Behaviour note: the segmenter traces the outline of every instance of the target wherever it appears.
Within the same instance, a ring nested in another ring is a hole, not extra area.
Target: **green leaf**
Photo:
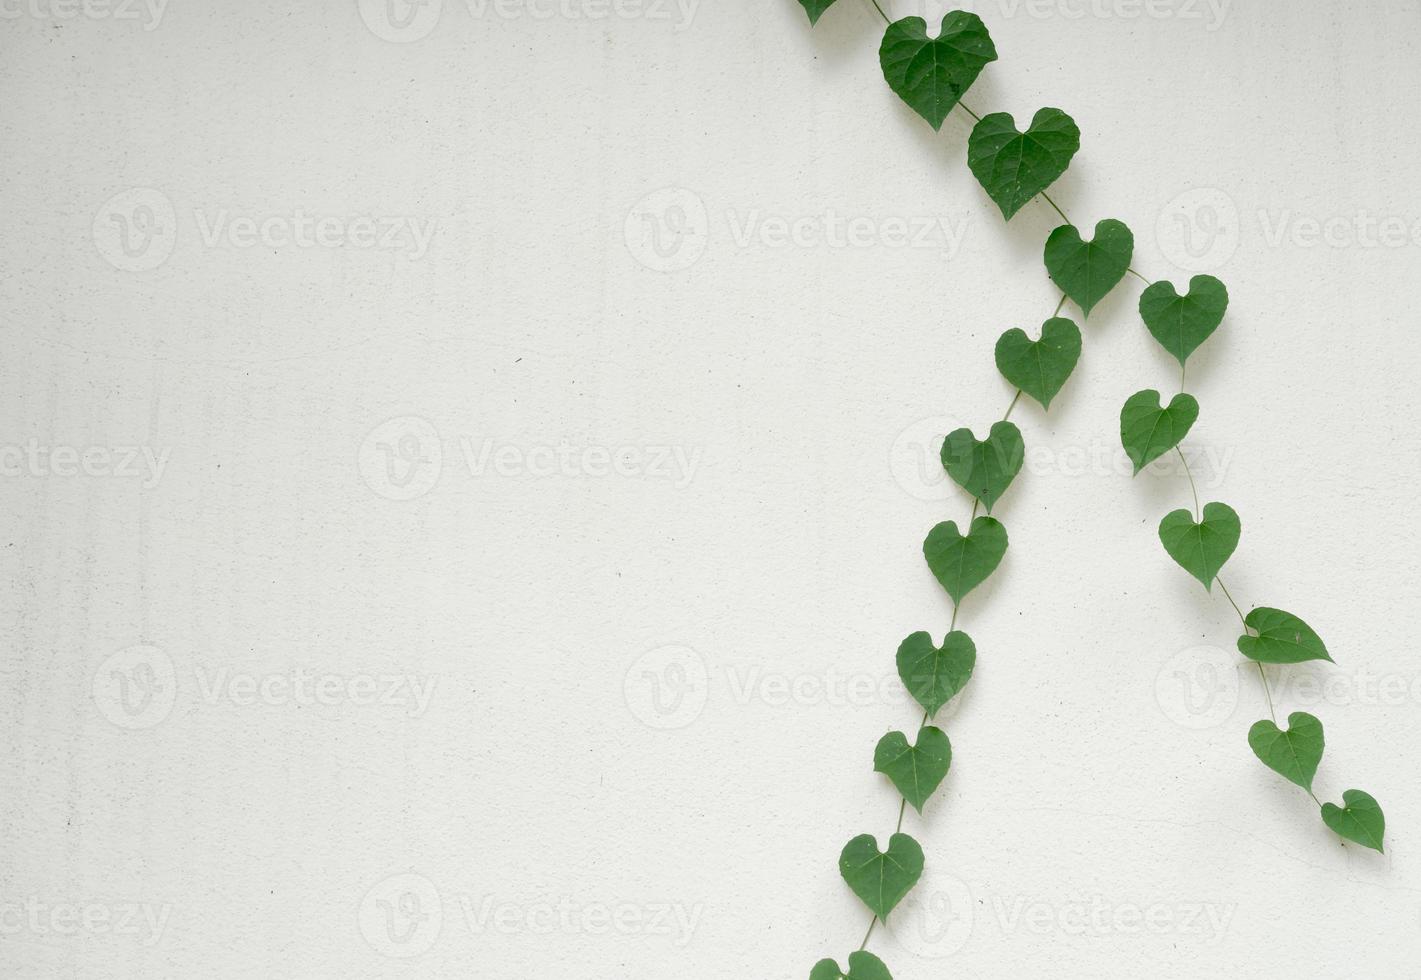
[[[927,725],[920,730],[916,745],[910,745],[903,733],[896,731],[886,734],[875,747],[874,770],[888,776],[906,800],[920,813],[926,801],[938,787],[949,771],[951,759],[951,748],[949,738],[941,729]]]
[[[1227,310],[1228,296],[1224,283],[1209,275],[1196,275],[1191,279],[1189,292],[1183,298],[1178,295],[1172,283],[1164,281],[1154,283],[1144,290],[1139,301],[1139,311],[1149,331],[1161,345],[1183,365],[1187,359],[1219,326]]]
[[[1289,728],[1283,732],[1272,720],[1262,720],[1253,725],[1248,734],[1248,743],[1259,759],[1267,766],[1297,785],[1311,791],[1313,780],[1324,751],[1324,736],[1322,723],[1315,717],[1305,712],[1293,712],[1288,719]]]
[[[1132,395],[1121,408],[1120,429],[1122,443],[1133,464],[1136,475],[1147,465],[1180,444],[1198,417],[1199,405],[1193,396],[1182,392],[1174,396],[1167,408],[1161,407],[1161,396],[1157,390],[1144,390]]]
[[[1082,341],[1080,330],[1069,318],[1053,317],[1043,323],[1040,340],[1032,342],[1021,328],[1009,329],[999,339],[995,348],[995,359],[998,368],[1007,381],[1035,399],[1046,409],[1072,373],[1081,353]]]
[[[1353,789],[1343,792],[1344,808],[1331,803],[1324,803],[1321,809],[1322,819],[1327,826],[1342,837],[1383,853],[1384,817],[1381,809],[1373,797],[1362,791]]]
[[[936,130],[988,63],[996,60],[997,54],[986,27],[976,14],[953,10],[943,18],[939,35],[933,39],[927,38],[925,21],[918,17],[905,18],[888,25],[880,47],[880,61],[884,76],[891,89]]]
[[[1014,423],[1004,420],[993,424],[987,439],[979,442],[968,427],[955,430],[946,437],[940,454],[943,467],[953,480],[982,502],[988,512],[1009,486],[1024,463],[1024,444],[1020,431]]]
[[[845,846],[840,856],[840,872],[849,887],[880,919],[884,919],[921,878],[924,861],[922,849],[913,838],[903,833],[896,833],[891,836],[887,852],[880,853],[874,836],[866,834],[856,837]]]
[[[1084,243],[1078,230],[1069,223],[1056,228],[1047,239],[1044,251],[1044,261],[1050,278],[1066,295],[1081,308],[1084,316],[1120,282],[1127,272],[1132,259],[1134,240],[1132,232],[1123,222],[1115,219],[1106,219],[1096,223],[1094,240]]]
[[[957,630],[948,633],[941,647],[935,647],[929,633],[921,631],[910,635],[900,644],[896,658],[899,675],[908,692],[924,709],[930,718],[967,685],[975,666],[976,652],[974,643],[966,633]]]
[[[1175,561],[1197,578],[1209,589],[1218,572],[1235,550],[1241,534],[1241,525],[1237,514],[1233,509],[1222,503],[1212,502],[1204,505],[1201,523],[1196,524],[1188,510],[1180,509],[1170,513],[1162,521],[1159,527],[1159,537],[1166,550]]]
[[[1290,613],[1270,607],[1257,607],[1250,611],[1245,620],[1246,626],[1256,631],[1258,636],[1244,635],[1237,640],[1238,649],[1246,658],[1263,663],[1288,664],[1314,660],[1332,660],[1319,636],[1302,620]]]
[[[848,958],[849,968],[848,973],[843,973],[834,959],[825,959],[816,964],[811,972],[809,980],[893,980],[885,964],[874,955],[863,950],[859,950],[850,954]]]
[[[815,25],[820,17],[836,0],[799,0],[808,15],[811,25]]]
[[[1007,534],[1001,523],[990,517],[982,516],[974,520],[967,536],[961,536],[955,521],[939,523],[928,533],[923,546],[924,555],[932,572],[956,603],[989,576],[999,564],[1007,547]]]
[[[1079,130],[1069,115],[1056,108],[1038,109],[1025,134],[1016,130],[1013,117],[1007,113],[994,113],[982,118],[975,126],[969,138],[968,165],[980,183],[1008,220],[1028,201],[1044,190],[1066,170],[1079,145]]]

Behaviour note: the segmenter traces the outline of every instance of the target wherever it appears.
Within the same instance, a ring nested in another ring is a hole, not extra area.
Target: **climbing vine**
[[[1217,574],[1238,545],[1241,525],[1237,514],[1223,502],[1200,503],[1181,443],[1199,417],[1199,403],[1184,390],[1186,360],[1222,323],[1229,303],[1226,287],[1213,276],[1194,276],[1184,297],[1168,281],[1152,282],[1132,267],[1134,235],[1119,219],[1102,219],[1088,242],[1046,190],[1065,172],[1080,145],[1080,131],[1068,113],[1049,107],[1038,110],[1024,132],[1007,112],[978,115],[961,98],[998,52],[980,17],[960,10],[946,13],[935,38],[919,16],[893,20],[871,0],[887,26],[880,47],[880,62],[887,85],[936,131],[956,107],[976,122],[968,138],[967,161],[972,173],[1008,222],[1026,204],[1039,197],[1065,221],[1048,236],[1042,253],[1046,272],[1063,296],[1034,341],[1019,327],[1006,331],[995,344],[995,366],[1016,392],[1004,414],[980,441],[968,427],[946,434],[941,451],[943,470],[974,500],[964,528],[949,520],[931,528],[922,547],[927,566],[954,603],[947,633],[939,646],[928,632],[914,632],[900,644],[895,661],[901,680],[923,712],[912,743],[902,731],[888,732],[875,747],[873,769],[887,776],[902,798],[896,826],[884,851],[873,834],[857,835],[842,849],[840,875],[873,914],[862,944],[848,956],[846,972],[835,959],[822,959],[812,969],[809,980],[891,980],[887,966],[866,949],[876,927],[905,898],[923,874],[923,847],[901,828],[909,804],[919,813],[950,771],[952,749],[947,733],[931,723],[939,710],[966,687],[976,666],[976,645],[957,625],[963,598],[992,575],[1005,555],[1009,536],[991,511],[1021,470],[1026,450],[1020,429],[1009,419],[1024,393],[1046,410],[1072,374],[1082,352],[1082,332],[1072,319],[1059,315],[1069,299],[1083,318],[1129,274],[1146,284],[1138,308],[1149,333],[1180,363],[1180,390],[1165,407],[1157,390],[1140,391],[1126,401],[1120,415],[1121,441],[1136,473],[1173,450],[1188,473],[1194,508],[1174,510],[1161,521],[1158,534],[1166,552],[1210,591],[1216,582],[1244,626],[1237,649],[1259,669],[1270,716],[1248,730],[1248,744],[1265,765],[1304,789],[1320,808],[1323,823],[1347,840],[1381,851],[1385,820],[1374,798],[1358,789],[1346,790],[1342,806],[1319,800],[1311,787],[1324,750],[1322,723],[1306,712],[1293,712],[1280,730],[1265,666],[1331,659],[1318,635],[1296,615],[1262,606],[1245,615]],[[799,0],[813,26],[836,0]]]

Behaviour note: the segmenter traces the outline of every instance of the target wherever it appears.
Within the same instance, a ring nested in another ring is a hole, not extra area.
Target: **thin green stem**
[[[1127,273],[1133,275],[1142,282],[1146,284],[1147,286],[1152,284],[1151,280],[1148,279],[1131,267],[1127,267]]]
[[[1045,191],[1041,191],[1040,195],[1060,216],[1068,225],[1072,223],[1067,215]]]
[[[1268,681],[1262,662],[1255,661],[1265,693],[1271,718],[1275,726],[1277,725],[1277,719],[1270,687]]]
[[[1059,315],[1067,300],[1067,297],[1064,292],[1053,314],[1053,318]]]
[[[1022,389],[1018,388],[1011,402],[1002,419],[1002,421],[1008,421],[1014,409],[1022,396]]]
[[[1196,522],[1202,519],[1197,490],[1187,460],[1180,447],[1175,448],[1188,477],[1195,508]],[[1242,625],[1247,631],[1247,618],[1220,577],[1216,576],[1215,581],[1238,616]],[[1276,726],[1276,715],[1271,690],[1262,662],[1256,662],[1268,703],[1270,715]]]
[[[890,19],[879,4],[877,0],[871,0],[875,8],[886,23],[892,23],[891,19]]]
[[[1176,445],[1175,450],[1180,459],[1189,482],[1193,498],[1196,522],[1202,519],[1202,515],[1199,499],[1196,486],[1189,466],[1180,446]]]
[[[960,107],[976,121],[980,123],[982,117],[964,103],[960,101],[956,104]]]
[[[1247,623],[1246,618],[1241,609],[1221,579],[1216,576],[1215,580],[1220,586],[1227,599],[1233,607],[1241,622],[1247,629]]]
[[[872,919],[860,947],[860,951],[864,950],[866,947],[874,929],[878,921],[878,917],[875,915]]]

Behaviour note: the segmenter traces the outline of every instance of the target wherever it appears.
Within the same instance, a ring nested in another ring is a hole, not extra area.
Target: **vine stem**
[[[1196,484],[1193,478],[1191,469],[1180,445],[1176,445],[1175,450],[1183,466],[1190,487],[1196,522],[1202,521],[1202,512]],[[1277,726],[1277,717],[1271,689],[1263,663],[1259,661],[1254,661],[1257,668],[1264,691],[1271,719]],[[1215,580],[1219,585],[1226,598],[1236,613],[1245,630],[1248,629],[1246,617],[1221,578],[1215,575]],[[1069,218],[1043,190],[1041,196],[1070,224]],[[1148,286],[1152,284],[1150,280],[1131,267],[1127,267],[1127,273],[1132,275]],[[1187,374],[1187,362],[1181,363],[1180,392],[1184,393]],[[1321,803],[1310,789],[1309,794],[1320,807]],[[1066,300],[1063,295],[1062,304]]]
[[[1024,392],[1018,387],[1001,420],[1007,422]],[[908,802],[905,796],[900,802],[900,808],[894,832],[896,834],[901,832]],[[865,950],[879,919],[875,914],[871,919],[859,951]],[[914,741],[915,745],[921,740],[922,734],[931,718],[926,710],[920,722]],[[971,523],[975,521],[980,508],[980,499],[975,498],[966,530],[970,534]],[[954,603],[948,631],[954,631],[961,605]],[[1064,304],[1065,297],[1061,299]]]
[[[1069,225],[1074,227],[1074,223],[1064,211],[1044,189],[1038,196],[1047,202],[1052,209]],[[1147,286],[1152,285],[1152,281],[1136,270],[1131,266],[1127,266],[1126,272],[1138,279]],[[974,119],[980,122],[982,118],[968,106],[960,101],[956,103],[967,112]],[[876,6],[877,0],[873,0]]]
[[[1045,191],[1041,191],[1040,195],[1061,217],[1067,224],[1073,224],[1065,213]]]
[[[1015,393],[1001,421],[1008,421],[1015,407],[1023,394],[1022,390],[1018,388]]]
[[[1176,445],[1175,450],[1181,461],[1188,479],[1193,499],[1196,523],[1202,520],[1202,514],[1196,485],[1193,479],[1191,470],[1180,446]]]
[[[1202,513],[1196,485],[1190,468],[1180,446],[1176,445],[1175,449],[1184,467],[1193,498],[1196,521],[1202,521]],[[1266,697],[1271,718],[1276,727],[1277,718],[1271,690],[1263,663],[1255,661]],[[1247,632],[1247,618],[1220,577],[1214,577]],[[1075,224],[1051,196],[1043,190],[1039,195],[1069,226]],[[1153,282],[1131,266],[1127,266],[1126,273],[1136,278],[1148,288]],[[979,124],[983,118],[960,99],[956,104]],[[878,920],[876,914],[871,921],[860,950],[865,949]],[[893,23],[877,0],[870,0],[874,7],[887,25]],[[1188,365],[1181,363],[1180,392],[1185,392]],[[1002,419],[1008,419],[1022,393],[1019,388]],[[900,832],[907,804],[905,797],[901,803],[897,826]],[[1058,316],[1068,298],[1064,292],[1052,316]],[[955,629],[959,606],[954,604],[949,631]],[[980,501],[975,499],[968,529],[977,516]],[[1322,803],[1311,789],[1306,789],[1309,795],[1320,807]],[[929,720],[926,712],[919,728],[919,736]]]
[[[1241,622],[1246,626],[1246,618],[1221,579],[1216,576],[1215,581],[1217,581],[1225,595],[1239,617]]]
[[[1255,661],[1266,696],[1271,719],[1276,727],[1277,719],[1270,687],[1268,682],[1263,663],[1258,661]]]
[[[1271,689],[1263,663],[1259,661],[1254,661],[1257,668],[1265,695],[1270,716],[1275,726],[1277,725],[1277,715]],[[1194,501],[1196,522],[1202,520],[1197,489],[1189,466],[1180,446],[1174,447],[1182,463],[1189,482]],[[1246,632],[1248,628],[1246,616],[1221,578],[1216,575],[1214,580],[1218,585],[1237,615]],[[1313,799],[1321,805],[1314,795]],[[1312,795],[1311,789],[1308,794]]]

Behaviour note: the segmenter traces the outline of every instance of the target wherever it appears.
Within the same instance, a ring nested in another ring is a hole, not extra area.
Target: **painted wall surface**
[[[936,135],[884,86],[876,58],[883,23],[863,0],[840,0],[813,31],[793,0],[363,0],[358,3],[0,0],[0,548],[5,629],[0,685],[0,974],[18,977],[802,979],[816,960],[856,949],[870,918],[835,870],[850,836],[891,832],[899,800],[871,766],[876,739],[919,720],[895,679],[894,650],[910,631],[945,632],[951,605],[920,558],[925,531],[971,509],[935,461],[943,433],[999,419],[1012,394],[991,361],[1001,331],[1037,328],[1059,299],[1040,266],[1041,244],[1060,219],[1037,201],[1006,225],[965,167],[968,117],[956,111]],[[1389,817],[1385,857],[1339,842],[1304,793],[1262,767],[1244,737],[1267,710],[1256,672],[1237,656],[1235,613],[1166,558],[1154,527],[1189,495],[1177,464],[1131,478],[1118,438],[1118,407],[1137,389],[1177,390],[1178,368],[1141,327],[1129,278],[1089,318],[1080,367],[1049,413],[1020,404],[1027,468],[995,510],[1012,537],[1002,569],[961,608],[980,655],[973,684],[944,715],[954,769],[924,814],[904,821],[928,854],[926,879],[870,946],[904,977],[1412,977],[1421,948],[1421,716],[1417,274],[1421,267],[1419,4],[1217,0],[982,0],[1000,54],[967,99],[978,112],[1061,106],[1080,123],[1084,147],[1051,194],[1083,229],[1115,216],[1136,232],[1135,267],[1153,279],[1215,273],[1233,294],[1226,323],[1189,363],[1202,414],[1187,443],[1202,496],[1237,508],[1244,538],[1225,575],[1238,601],[1294,610],[1321,633],[1338,662],[1273,672],[1279,711],[1311,710],[1327,727],[1318,796],[1368,789]]]

